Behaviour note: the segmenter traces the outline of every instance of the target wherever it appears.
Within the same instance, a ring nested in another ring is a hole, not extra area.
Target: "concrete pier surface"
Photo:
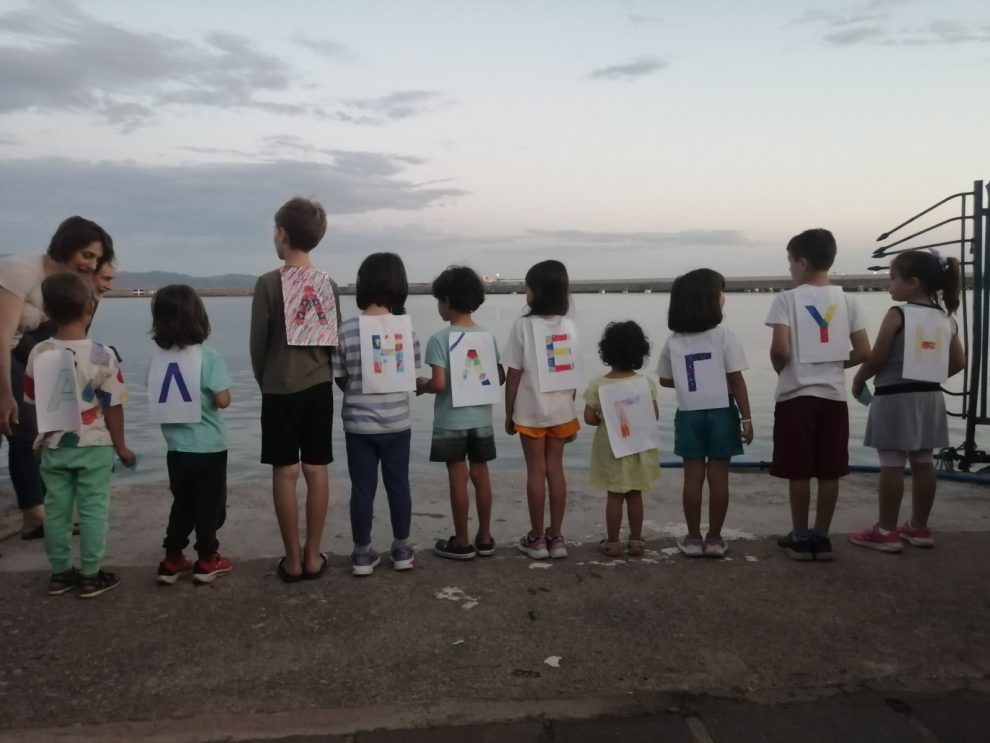
[[[274,573],[281,549],[267,483],[232,480],[222,550],[235,560],[235,572],[203,587],[184,579],[174,586],[157,587],[154,580],[170,497],[164,484],[115,484],[107,566],[124,577],[119,588],[91,601],[45,595],[48,571],[41,543],[18,540],[13,515],[6,517],[0,547],[0,636],[0,740],[181,740],[482,741],[689,740],[986,740],[990,722],[990,499],[987,486],[941,481],[934,511],[937,548],[887,555],[852,546],[842,534],[876,521],[876,474],[845,477],[833,529],[834,563],[795,563],[778,551],[771,537],[789,524],[785,483],[758,472],[732,472],[728,560],[686,559],[676,553],[675,538],[681,533],[680,470],[669,470],[647,498],[646,556],[612,561],[595,550],[602,533],[604,498],[586,484],[586,471],[569,471],[568,559],[532,562],[510,545],[526,528],[522,472],[496,475],[496,556],[459,564],[429,554],[433,540],[450,534],[445,475],[435,468],[414,469],[414,540],[419,550],[415,571],[394,573],[386,559],[372,577],[350,576],[345,473],[337,466],[325,547],[331,549],[330,568],[323,579],[284,585]],[[374,544],[386,550],[391,537],[382,493]]]

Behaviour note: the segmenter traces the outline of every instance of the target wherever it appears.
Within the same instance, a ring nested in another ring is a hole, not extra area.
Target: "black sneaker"
[[[792,531],[777,540],[777,546],[793,559],[799,561],[811,561],[814,557],[810,539],[797,539]]]
[[[79,585],[80,575],[77,569],[73,567],[66,571],[51,575],[48,590],[48,595],[61,595],[75,588]]]
[[[494,539],[487,543],[480,542],[476,536],[474,545],[477,556],[489,556],[494,555],[496,547]]]
[[[476,555],[475,547],[471,545],[463,546],[458,545],[454,536],[446,540],[438,540],[434,546],[433,551],[437,556],[458,560],[468,560],[473,559]]]
[[[813,559],[820,561],[833,561],[833,556],[831,542],[829,537],[820,537],[812,534],[810,541]]]
[[[80,589],[80,599],[93,598],[102,594],[116,587],[120,584],[120,577],[113,573],[101,570],[96,575],[90,576],[82,576],[79,583]]]

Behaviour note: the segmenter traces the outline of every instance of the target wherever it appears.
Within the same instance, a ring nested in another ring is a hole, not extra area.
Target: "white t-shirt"
[[[503,349],[502,361],[506,367],[522,371],[512,416],[514,423],[531,428],[544,428],[569,422],[575,418],[574,392],[570,390],[543,392],[538,391],[538,379],[536,349],[530,317],[521,317],[515,321]],[[552,323],[561,316],[546,316],[546,320]]]
[[[41,284],[45,277],[44,270],[44,257],[36,254],[16,254],[0,259],[0,286],[22,300],[24,303],[14,337],[12,347],[16,347],[23,334],[36,329],[46,318],[42,310],[43,303]]]
[[[766,325],[788,325],[791,333],[791,352],[787,364],[779,373],[775,396],[777,402],[783,401],[801,396],[810,396],[839,401],[846,401],[846,376],[842,361],[812,363],[800,363],[795,352],[794,341],[797,307],[795,301],[795,293],[793,289],[776,295],[766,318]],[[853,295],[844,292],[851,334],[866,329],[859,304]]]
[[[721,347],[723,356],[726,374],[748,369],[748,363],[743,346],[738,338],[731,330],[721,327],[717,327],[700,333],[684,334],[675,332],[666,342],[660,354],[657,370],[657,376],[666,379],[674,379],[671,360],[670,345],[671,339],[677,337],[710,338],[713,345]]]

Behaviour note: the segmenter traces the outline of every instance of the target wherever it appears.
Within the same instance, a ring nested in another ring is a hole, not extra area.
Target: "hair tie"
[[[944,257],[943,257],[939,251],[933,248],[928,248],[929,252],[934,256],[938,263],[938,264],[943,271],[948,268],[948,260]]]

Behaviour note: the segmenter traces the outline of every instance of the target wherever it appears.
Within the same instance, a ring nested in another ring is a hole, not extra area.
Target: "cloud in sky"
[[[569,230],[548,230],[532,229],[527,231],[528,238],[551,243],[557,243],[579,248],[621,250],[619,249],[706,247],[746,246],[750,244],[744,233],[738,230],[710,229],[697,229],[678,231],[648,231],[612,232]]]
[[[317,55],[336,62],[350,62],[356,57],[352,49],[331,39],[303,34],[296,34],[291,39],[296,43]]]
[[[601,80],[634,80],[654,73],[666,67],[667,63],[658,57],[652,56],[640,56],[632,61],[622,64],[613,65],[595,69],[587,74],[587,78]]]
[[[990,41],[990,20],[971,19],[966,21],[943,17],[931,19],[924,23],[914,24],[899,23],[894,16],[893,10],[906,4],[906,0],[875,0],[864,5],[850,7],[843,11],[829,10],[818,8],[809,9],[793,20],[793,24],[806,24],[818,27],[821,31],[823,40],[834,46],[850,46],[860,44],[871,44],[889,46],[919,46],[952,45],[965,43]]]
[[[449,105],[447,98],[439,91],[417,90],[395,91],[385,96],[369,98],[354,98],[344,101],[344,109],[336,111],[336,116],[339,120],[360,125],[378,125],[435,111]]]

